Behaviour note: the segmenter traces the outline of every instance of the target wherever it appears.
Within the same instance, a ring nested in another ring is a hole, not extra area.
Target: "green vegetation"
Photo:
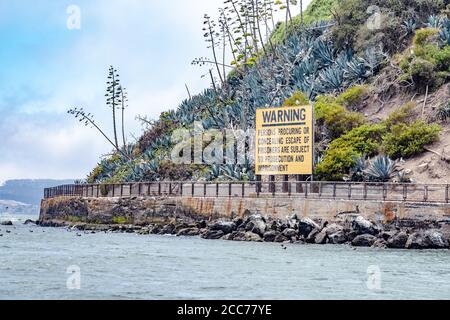
[[[325,126],[329,133],[328,138],[335,139],[361,125],[365,122],[364,117],[362,114],[355,112],[349,112],[346,108],[339,104],[335,98],[328,96],[322,96],[317,98],[317,101],[315,105],[315,117],[319,125]]]
[[[295,91],[289,98],[284,101],[283,106],[302,106],[307,105],[310,103],[308,99],[307,100],[306,95],[299,91]]]
[[[358,105],[360,105],[363,101],[363,100],[367,98],[369,94],[369,87],[366,85],[358,85],[351,87],[345,91],[336,98],[336,102],[342,105],[348,109],[358,109]]]
[[[303,21],[304,26],[308,26],[314,23],[321,21],[328,21],[332,19],[332,10],[338,2],[338,0],[313,0],[307,8],[303,13]],[[284,42],[286,35],[286,22],[281,22],[277,24],[277,25],[270,38],[273,44],[276,44]],[[301,32],[302,28],[302,16],[299,15],[292,18],[292,21],[288,24],[288,28],[287,33],[290,34],[297,33]]]
[[[394,125],[389,132],[383,138],[383,146],[386,152],[386,154],[393,158],[401,158],[399,157],[407,158],[425,152],[424,147],[438,140],[439,134],[441,130],[440,126],[436,124],[430,125],[420,120],[418,120],[410,124],[402,123]]]
[[[447,44],[442,44],[440,40],[440,30],[435,28],[424,28],[416,31],[413,41],[414,46],[412,52],[405,53],[400,63],[400,66],[404,72],[402,79],[410,79],[415,85],[415,87],[422,90],[426,88],[435,88],[445,83],[450,75],[450,46]]]
[[[350,169],[354,166],[357,158],[366,155],[371,156],[377,154],[380,148],[380,143],[382,140],[382,135],[385,130],[385,126],[381,124],[373,125],[369,124],[365,124],[354,129],[329,144],[329,148],[325,153],[323,160],[316,165],[316,174],[319,179],[331,181],[337,180],[338,181],[343,179],[345,175],[349,173]]]
[[[341,180],[349,173],[355,177],[360,174],[361,170],[352,170],[357,165],[360,158],[368,156],[371,157],[383,152],[392,159],[407,158],[422,153],[425,146],[437,141],[441,129],[439,125],[435,124],[430,125],[422,121],[412,121],[413,116],[412,112],[414,105],[410,103],[401,107],[392,113],[385,122],[377,124],[365,124],[355,128],[336,139],[331,142],[328,149],[324,154],[322,161],[316,165],[316,173],[320,180]],[[330,126],[335,125],[331,122]]]
[[[267,1],[254,1],[255,9],[246,2],[225,0],[228,10],[219,10],[219,20],[205,14],[203,35],[212,56],[193,60],[193,64],[207,67],[204,73],[210,80],[211,87],[193,96],[187,86],[187,98],[173,110],[162,113],[158,119],[139,118],[145,131],[135,144],[126,144],[122,128],[123,147],[119,147],[119,127],[109,141],[114,147],[114,152],[99,163],[86,180],[93,183],[170,180],[254,180],[254,166],[248,158],[242,164],[182,165],[171,163],[171,150],[178,141],[171,136],[177,129],[200,130],[254,130],[256,108],[314,104],[317,124],[315,133],[318,161],[316,168],[318,178],[326,180],[341,180],[350,174],[351,179],[381,181],[392,177],[395,167],[385,155],[395,160],[423,152],[424,146],[436,140],[441,128],[418,120],[414,104],[408,104],[395,110],[386,121],[371,124],[360,111],[375,100],[369,96],[375,93],[380,101],[395,99],[397,87],[411,89],[414,94],[437,88],[450,79],[450,20],[444,16],[448,0],[313,0],[302,16],[290,17],[290,8],[300,3],[289,0]],[[112,100],[117,88],[109,82],[108,93],[109,105],[124,109],[121,102],[126,100],[121,94]],[[90,115],[79,109],[72,109],[71,113],[88,124],[95,124]],[[450,118],[449,105],[440,107],[435,117],[443,121]],[[285,17],[285,21],[274,26],[272,11],[276,8]],[[396,83],[389,88],[375,87],[387,76]],[[399,63],[400,71],[391,63]],[[407,177],[399,178],[406,182]]]
[[[112,220],[114,224],[122,225],[127,224],[131,223],[130,222],[130,220],[128,218],[120,216],[116,217],[112,217],[114,218]]]

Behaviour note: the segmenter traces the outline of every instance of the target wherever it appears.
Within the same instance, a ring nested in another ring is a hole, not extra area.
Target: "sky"
[[[153,0],[58,0],[0,0],[0,7],[0,148],[0,182],[10,179],[39,178],[63,179],[70,178],[85,178],[102,156],[111,152],[111,146],[92,128],[84,126],[65,112],[72,107],[81,107],[95,115],[96,122],[111,136],[112,129],[111,110],[105,104],[105,95],[108,67],[112,65],[119,70],[122,83],[129,93],[129,107],[125,118],[127,138],[132,141],[142,133],[142,127],[136,119],[136,115],[145,115],[155,120],[161,112],[176,108],[182,100],[187,98],[185,83],[194,95],[209,86],[208,80],[202,77],[206,70],[191,65],[192,59],[210,55],[203,38],[202,23],[205,12],[214,17],[223,0],[173,0],[169,1]],[[304,7],[310,3],[304,0]]]

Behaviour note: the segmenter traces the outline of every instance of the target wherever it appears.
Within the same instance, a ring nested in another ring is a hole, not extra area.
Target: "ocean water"
[[[22,225],[28,217],[20,216],[10,218],[16,225],[12,227],[0,226],[0,282],[0,299],[450,299],[450,251],[416,251],[371,249],[367,248],[355,249],[345,246],[288,245],[284,250],[279,244],[261,243],[247,243],[203,240],[199,238],[190,238],[166,236],[141,236],[133,234],[109,234],[103,233],[89,234],[65,230]]]

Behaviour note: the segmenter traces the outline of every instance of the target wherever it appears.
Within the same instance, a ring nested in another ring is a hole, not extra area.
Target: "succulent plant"
[[[370,161],[369,165],[364,171],[365,176],[367,181],[374,182],[388,182],[396,176],[398,171],[397,167],[397,163],[388,157],[383,155],[379,155]]]

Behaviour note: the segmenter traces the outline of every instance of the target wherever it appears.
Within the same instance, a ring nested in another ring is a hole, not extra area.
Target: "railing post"
[[[333,197],[335,200],[337,193],[337,185],[335,182],[333,185]]]
[[[229,197],[233,196],[232,195],[232,183],[229,183],[228,187],[229,189]]]
[[[367,185],[365,182],[363,185],[363,196],[364,200],[367,200],[368,194]]]
[[[403,186],[403,201],[406,201],[407,199],[407,186],[405,183]]]
[[[383,200],[385,201],[387,197],[387,187],[385,183],[383,183],[382,192]]]
[[[207,195],[207,184],[205,181],[203,188],[203,196],[206,197]]]
[[[112,197],[115,197],[115,184],[112,184]]]
[[[195,183],[192,183],[191,186],[191,196],[194,197],[195,191]]]
[[[308,184],[310,183],[306,182],[305,185],[305,198],[308,198]]]
[[[350,182],[348,185],[348,199],[351,199],[352,195],[352,185]]]
[[[256,178],[256,192],[258,196],[259,196],[259,195],[261,192],[261,183],[262,177],[261,175],[257,175]]]
[[[173,195],[172,194],[172,183],[169,183],[169,196]]]
[[[216,182],[216,197],[219,197],[219,184],[220,183]]]
[[[323,183],[319,182],[319,198],[323,197],[322,196],[323,191],[322,188],[322,184]]]
[[[283,193],[287,193],[288,191],[288,185],[287,185],[289,180],[289,176],[287,175],[283,175],[283,179],[282,190]]]
[[[123,195],[123,183],[121,183],[120,188],[120,196],[122,199]],[[131,194],[130,195],[131,197]]]
[[[271,191],[274,196],[276,190],[274,189],[276,189],[275,180],[275,176],[270,176],[269,178],[270,182],[269,187],[270,193]]]
[[[161,181],[158,181],[158,196],[161,196],[162,194],[162,192]]]
[[[449,203],[449,188],[450,186],[448,185],[446,185],[445,198],[446,203]]]
[[[242,198],[246,197],[245,196],[245,183],[242,183]]]
[[[180,194],[182,198],[183,196],[183,182],[180,182],[180,187],[179,185],[180,190]]]
[[[424,186],[424,201],[427,202],[428,200],[428,186]]]

